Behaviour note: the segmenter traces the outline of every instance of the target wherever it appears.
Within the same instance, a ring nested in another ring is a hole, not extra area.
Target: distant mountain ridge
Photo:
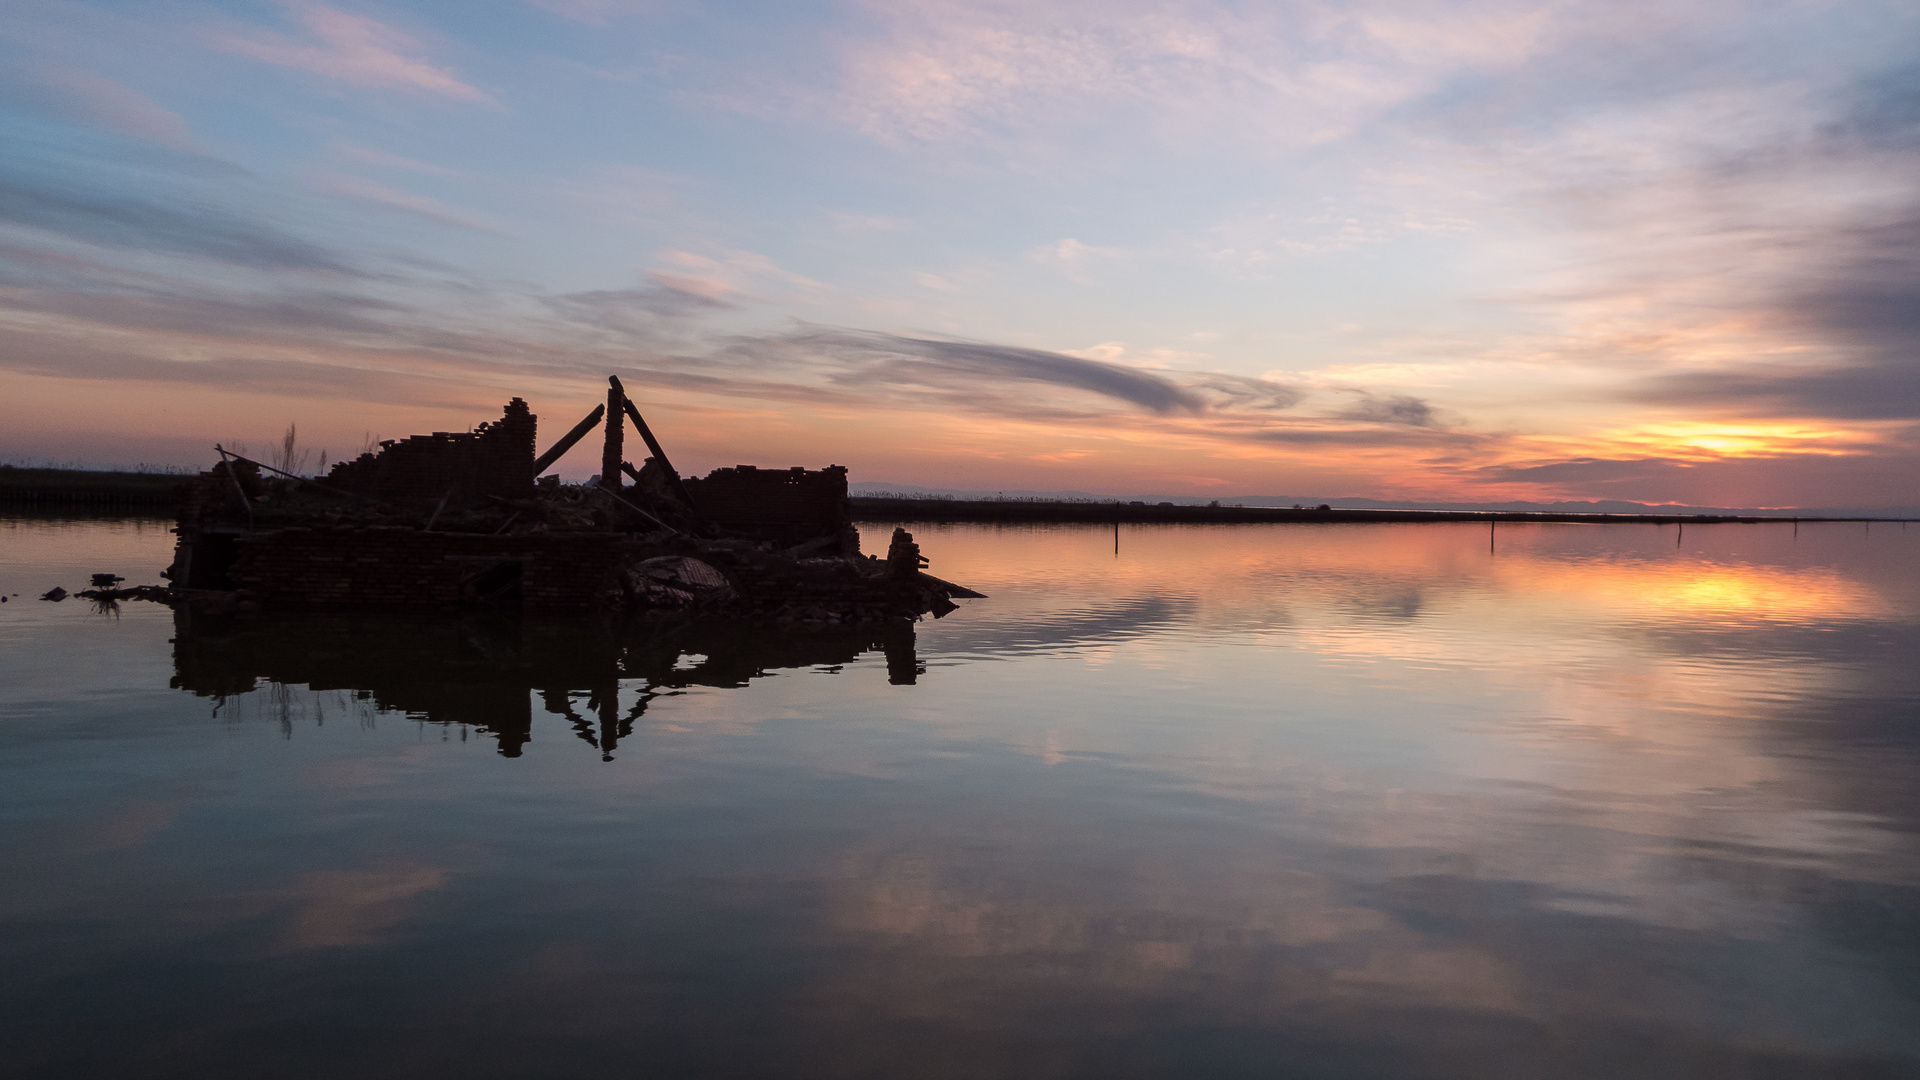
[[[1325,505],[1345,509],[1448,510],[1468,511],[1613,514],[1698,514],[1787,517],[1806,516],[1920,518],[1920,506],[1743,508],[1656,504],[1614,500],[1543,502],[1428,502],[1347,497],[1272,495],[1111,495],[1075,490],[1053,491],[1018,490],[972,491],[870,481],[850,483],[851,493],[859,497],[895,494],[909,497],[972,500],[1011,499],[1051,501],[1112,501],[1206,505],[1216,501],[1225,506],[1280,507]]]

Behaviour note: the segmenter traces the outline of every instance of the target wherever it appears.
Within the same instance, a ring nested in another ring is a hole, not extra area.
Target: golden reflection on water
[[[1517,569],[1504,566],[1501,585],[1508,591],[1535,595],[1548,594],[1598,610],[1626,611],[1646,620],[1688,620],[1704,617],[1731,622],[1764,621],[1803,622],[1877,618],[1890,613],[1890,606],[1869,587],[1826,569],[1703,563],[1673,566],[1594,561],[1570,565],[1561,561],[1528,559]]]
[[[1891,608],[1877,587],[1829,566],[1773,563],[1666,549],[1675,530],[1660,528],[1657,541],[1624,553],[1605,551],[1605,543],[1624,532],[1651,533],[1649,526],[1509,526],[1497,531],[1482,525],[1186,528],[1122,526],[1116,555],[1106,528],[1052,529],[923,528],[923,545],[938,560],[937,573],[1001,592],[1057,591],[1098,582],[1111,594],[1146,591],[1175,593],[1225,605],[1254,598],[1280,602],[1409,584],[1453,594],[1482,591],[1509,602],[1546,599],[1595,613],[1628,611],[1639,617],[1749,619],[1800,621],[1883,617]],[[1786,534],[1791,524],[1744,527]],[[1714,527],[1695,526],[1696,545]]]
[[[1150,633],[1116,630],[1097,642],[1069,636],[1054,652],[1099,672],[1098,680],[1141,691],[1176,683],[1189,687],[1194,711],[1154,718],[1183,728],[1181,754],[1166,764],[1204,791],[1261,799],[1314,772],[1314,784],[1363,789],[1383,783],[1375,766],[1352,767],[1338,751],[1303,760],[1299,743],[1274,735],[1311,717],[1349,715],[1350,730],[1394,738],[1431,785],[1533,785],[1542,809],[1630,835],[1757,845],[1789,859],[1867,859],[1884,876],[1892,845],[1876,819],[1827,812],[1837,779],[1780,754],[1780,723],[1812,704],[1844,700],[1858,684],[1864,660],[1834,634],[1913,622],[1911,550],[1898,535],[1873,548],[1832,530],[1818,551],[1786,525],[1679,529],[1644,526],[1424,526],[1203,529],[1122,527],[1116,556],[1112,530],[951,530],[921,537],[939,572],[980,587],[992,597],[924,635],[929,649],[970,647],[968,621],[1031,620],[1030,649],[1048,651],[1045,629],[1096,608],[1161,597],[1172,614]],[[1529,798],[1468,799],[1458,790],[1435,790],[1378,803],[1341,799],[1340,834],[1367,845],[1476,846],[1473,836]],[[1052,724],[1023,736],[1029,751],[1056,763],[1080,756],[1139,754],[1136,726],[1063,702]],[[1530,863],[1545,852],[1522,843],[1495,859],[1521,879],[1561,882],[1558,873]],[[1635,872],[1609,849],[1593,862],[1613,868],[1611,893],[1640,891]]]

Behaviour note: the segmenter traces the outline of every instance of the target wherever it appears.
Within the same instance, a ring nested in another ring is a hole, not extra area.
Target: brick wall
[[[506,406],[501,420],[482,424],[471,432],[441,432],[382,442],[382,450],[333,466],[323,482],[375,498],[410,496],[439,498],[452,489],[469,496],[493,495],[514,498],[532,494],[537,419],[522,399],[516,397]]]
[[[721,525],[791,524],[838,527],[851,523],[846,467],[832,466],[817,471],[797,467],[787,470],[762,469],[745,465],[714,471],[703,479],[687,479],[686,486],[702,516]]]
[[[259,468],[250,462],[234,460],[217,462],[211,469],[181,481],[175,490],[175,507],[177,522],[183,527],[199,523],[202,519],[226,516],[243,517],[245,513],[241,499],[242,491],[247,497],[257,496],[265,490]]]
[[[229,575],[234,585],[269,603],[430,606],[455,604],[468,597],[475,576],[504,562],[519,566],[521,602],[527,608],[583,608],[617,587],[616,572],[632,542],[618,534],[494,536],[422,531],[406,527],[287,528],[238,540],[239,555]]]

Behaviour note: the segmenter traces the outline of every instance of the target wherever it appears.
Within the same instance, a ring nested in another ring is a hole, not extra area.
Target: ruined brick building
[[[537,419],[521,398],[508,402],[501,417],[467,432],[439,432],[390,441],[312,481],[289,476],[222,450],[222,462],[182,487],[172,583],[185,594],[221,594],[249,604],[450,606],[476,603],[553,610],[604,608],[700,610],[779,621],[860,622],[951,611],[951,597],[978,595],[928,575],[912,537],[899,529],[884,559],[862,556],[852,522],[845,467],[770,469],[739,465],[682,481],[617,380],[610,380],[609,400],[537,457]],[[589,485],[566,485],[540,474],[597,425],[605,429],[602,475]],[[630,418],[652,453],[639,469],[623,459],[623,420]]]

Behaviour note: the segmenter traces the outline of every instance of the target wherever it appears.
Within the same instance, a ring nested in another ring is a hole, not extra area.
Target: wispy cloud
[[[106,77],[80,68],[48,64],[24,63],[0,73],[0,99],[64,121],[92,126],[190,153],[205,153],[181,115],[163,108],[146,95]]]
[[[911,222],[892,215],[835,211],[830,215],[837,229],[850,233],[893,232],[907,231],[913,227]]]
[[[1356,403],[1341,412],[1344,417],[1376,423],[1404,425],[1414,427],[1431,427],[1435,425],[1434,411],[1429,403],[1419,398],[1407,395],[1377,395],[1363,391],[1356,391],[1361,396]]]
[[[843,49],[842,103],[853,123],[879,137],[939,140],[1016,129],[1084,123],[1097,111],[1122,107],[1143,124],[1167,130],[1232,127],[1270,144],[1309,145],[1346,133],[1362,119],[1434,88],[1455,72],[1515,65],[1546,46],[1560,28],[1551,11],[1530,4],[1416,5],[1391,2],[1336,4],[1308,0],[1251,7],[1208,2],[1124,3],[1104,6],[1097,20],[1071,2],[987,3],[929,0],[916,4],[865,4],[870,32],[850,37]]]
[[[334,142],[333,149],[343,155],[363,163],[389,168],[444,177],[454,177],[462,175],[460,171],[388,152],[345,142]]]
[[[1780,329],[1820,343],[1800,364],[1764,363],[1742,365],[1736,370],[1667,372],[1637,381],[1629,395],[1635,400],[1723,410],[1860,420],[1904,419],[1920,422],[1920,203],[1919,199],[1908,212],[1892,219],[1858,226],[1825,238],[1830,256],[1815,256],[1785,284],[1773,315]]]
[[[1135,405],[1155,413],[1196,412],[1204,406],[1200,398],[1161,375],[1130,367],[1043,350],[976,342],[947,340],[841,329],[809,328],[778,336],[735,343],[735,355],[775,350],[786,356],[798,355],[849,367],[853,371],[835,377],[840,384],[903,384],[983,390],[991,383],[1008,381],[1047,384],[1084,391]]]
[[[436,199],[396,189],[361,178],[340,174],[322,173],[314,176],[314,183],[323,190],[387,207],[443,224],[492,233],[503,232],[500,227],[477,216],[456,209]]]
[[[1611,165],[1567,172],[1563,163],[1541,167],[1552,179],[1533,194],[1565,217],[1567,244],[1585,278],[1575,286],[1564,273],[1538,299],[1569,314],[1588,310],[1605,329],[1594,344],[1569,354],[1580,363],[1628,375],[1610,396],[1640,405],[1721,419],[1920,420],[1920,161],[1920,69],[1910,68],[1826,85],[1787,84],[1743,100],[1689,95],[1677,116],[1601,134],[1591,125],[1571,125],[1555,143],[1578,142]],[[1627,154],[1616,143],[1630,140],[1638,150]]]
[[[618,18],[654,12],[664,6],[663,0],[527,0],[535,7],[569,19],[599,27],[608,26]]]
[[[253,268],[320,270],[348,274],[355,272],[343,256],[268,223],[219,207],[126,194],[84,190],[0,176],[0,220],[28,226],[98,245],[201,257]]]
[[[1028,252],[1027,259],[1031,262],[1056,269],[1065,276],[1079,284],[1092,284],[1092,269],[1100,264],[1124,258],[1126,253],[1119,248],[1094,245],[1070,237],[1036,247]]]
[[[592,290],[541,298],[544,305],[554,314],[567,322],[608,332],[631,346],[657,349],[684,336],[686,321],[738,307],[721,296],[680,287],[670,278],[655,278],[645,287],[617,290]]]
[[[0,369],[38,376],[95,382],[177,385],[289,397],[313,397],[356,402],[403,402],[416,405],[478,404],[472,387],[416,373],[279,357],[268,358],[218,357],[205,360],[181,360],[163,356],[144,355],[67,336],[0,335]]]
[[[356,86],[421,92],[479,104],[495,104],[493,97],[426,59],[420,42],[403,31],[371,19],[317,3],[292,5],[291,13],[308,34],[304,39],[262,29],[216,34],[214,41],[222,49],[264,62],[302,70]]]
[[[669,292],[715,301],[714,308],[736,306],[738,300],[764,290],[789,290],[796,287],[804,293],[822,288],[822,283],[787,269],[770,257],[757,252],[714,246],[704,251],[673,249],[661,253],[659,261],[665,264],[648,270],[646,276],[651,283]]]
[[[103,292],[97,281],[94,290],[22,290],[0,301],[0,310],[58,317],[86,326],[253,341],[274,341],[291,344],[332,335],[393,336],[409,320],[417,320],[420,313],[405,305],[350,293],[274,291],[251,294],[207,289],[169,291],[155,286]]]

